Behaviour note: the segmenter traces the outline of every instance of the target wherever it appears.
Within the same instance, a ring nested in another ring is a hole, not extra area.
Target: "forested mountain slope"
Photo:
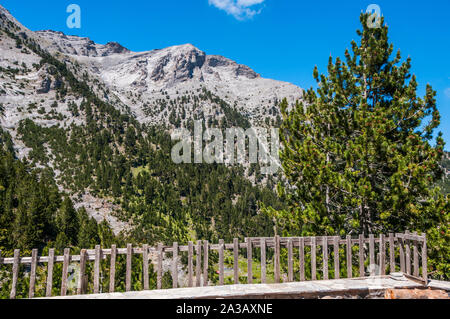
[[[152,244],[163,241],[179,241],[241,237],[273,234],[273,222],[260,212],[260,202],[277,207],[283,207],[274,194],[274,176],[263,180],[256,164],[247,167],[215,165],[173,164],[170,155],[172,143],[169,134],[171,129],[178,126],[192,127],[193,119],[205,119],[205,124],[221,127],[250,127],[252,117],[203,86],[182,96],[153,100],[154,106],[172,109],[167,118],[142,120],[134,102],[114,92],[98,75],[91,72],[91,65],[54,50],[43,36],[29,31],[12,18],[5,9],[0,8],[0,53],[3,59],[0,63],[1,125],[8,139],[2,139],[2,146],[9,145],[7,159],[22,167],[23,171],[34,176],[35,182],[47,185],[60,199],[42,205],[48,208],[45,217],[33,216],[31,207],[26,214],[25,223],[42,223],[50,225],[64,206],[74,206],[81,215],[84,209],[99,222],[106,220],[114,232],[134,242]],[[36,232],[37,239],[30,240],[11,239],[4,247],[11,249],[17,246],[30,248],[37,244],[41,247],[50,241],[54,241],[60,232],[55,225]],[[213,105],[216,116],[206,117],[186,109],[183,117],[183,105]],[[60,235],[59,245],[77,245],[81,242]],[[0,225],[9,234],[17,225],[10,219]],[[11,188],[9,197],[19,201],[20,188]],[[19,207],[10,208],[9,214],[18,215]],[[11,177],[5,177],[5,187]],[[239,71],[244,68],[233,64]],[[269,122],[277,120],[275,115]]]

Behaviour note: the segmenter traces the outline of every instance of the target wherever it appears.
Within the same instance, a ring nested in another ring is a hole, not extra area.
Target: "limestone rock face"
[[[36,31],[35,33],[41,40],[46,48],[50,50],[66,54],[91,57],[109,56],[109,55],[126,53],[130,51],[118,43],[116,42],[110,42],[104,45],[98,44],[88,38],[64,35],[64,33],[50,30]]]
[[[86,37],[71,36],[57,31],[47,30],[33,32],[21,24],[0,4],[0,126],[11,135],[17,156],[22,160],[32,152],[19,132],[19,127],[23,121],[30,120],[37,126],[58,128],[69,134],[74,127],[86,126],[88,116],[81,107],[86,97],[78,90],[73,90],[71,76],[85,85],[100,99],[108,103],[122,114],[132,117],[142,124],[168,127],[169,133],[176,127],[187,127],[195,119],[203,120],[208,127],[225,123],[230,126],[268,126],[273,124],[279,115],[279,102],[286,97],[291,104],[303,97],[303,90],[293,84],[264,78],[249,67],[218,55],[210,55],[190,44],[177,45],[165,48],[135,53],[116,42],[99,44]],[[77,207],[85,207],[89,214],[99,220],[106,219],[115,231],[126,228],[113,219],[114,207],[106,205],[99,207],[95,204],[98,198],[86,193],[72,197]],[[70,191],[65,188],[57,150],[53,149],[51,143],[44,142],[42,146],[48,159],[45,163],[36,163],[37,167],[51,169],[55,174],[55,179],[61,191]]]
[[[189,95],[199,97],[200,93],[205,89],[230,105],[255,125],[263,123],[266,118],[275,119],[280,112],[276,104],[286,97],[291,105],[303,97],[303,90],[289,83],[264,78],[249,67],[218,55],[209,55],[190,44],[178,45],[162,49],[140,52],[132,52],[114,41],[103,45],[97,44],[88,38],[82,38],[48,30],[36,32],[43,47],[55,54],[64,54],[79,63],[88,74],[95,77],[125,105],[129,106],[140,122],[164,124],[169,120],[170,112],[159,112],[158,108],[161,100],[175,100]],[[213,105],[200,104],[202,117],[207,117],[217,113]],[[199,106],[190,100],[183,107],[187,113],[187,117],[191,119]],[[172,109],[177,115],[183,112],[176,104]]]

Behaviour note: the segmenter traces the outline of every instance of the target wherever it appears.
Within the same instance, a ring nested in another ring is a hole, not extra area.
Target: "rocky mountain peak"
[[[152,72],[150,76],[151,80],[158,82],[158,81],[173,82],[182,82],[193,78],[194,72],[196,69],[200,69],[204,65],[206,58],[206,54],[202,51],[189,44],[176,46],[161,50],[157,54],[158,56]]]
[[[0,4],[0,27],[10,30],[11,28],[16,29],[12,31],[16,31],[21,30],[24,31],[28,31],[25,27],[12,16],[11,13]]]
[[[46,48],[51,51],[55,51],[70,55],[92,57],[96,57],[107,56],[115,54],[129,53],[130,51],[118,43],[116,42],[109,42],[105,45],[95,43],[94,41],[87,37],[83,37],[67,35],[60,31],[44,30],[35,32],[43,41],[47,43]]]
[[[124,47],[120,44],[116,42],[109,42],[104,46],[110,50],[107,51],[111,54],[115,54],[128,53],[131,52],[126,48]]]

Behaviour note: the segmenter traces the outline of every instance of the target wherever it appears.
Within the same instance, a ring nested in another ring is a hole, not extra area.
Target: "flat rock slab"
[[[121,293],[111,293],[57,297],[53,297],[60,299],[215,299],[219,298],[229,299],[252,298],[262,299],[267,298],[286,298],[301,299],[305,298],[342,297],[352,298],[357,297],[365,298],[374,297],[384,298],[384,294],[387,289],[406,289],[425,288],[422,284],[411,280],[403,276],[383,276],[348,279],[313,281],[297,282],[277,284],[253,284],[217,286],[192,288],[184,288],[160,290],[155,290]]]
[[[450,292],[450,282],[445,281],[431,280],[430,280],[428,284],[428,287],[432,287],[431,288],[444,290],[448,292]]]

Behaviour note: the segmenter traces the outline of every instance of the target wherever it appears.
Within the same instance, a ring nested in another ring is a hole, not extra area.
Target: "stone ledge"
[[[388,276],[379,276],[349,279],[328,280],[297,282],[277,284],[252,284],[217,286],[193,288],[185,288],[119,293],[111,293],[57,297],[53,298],[60,299],[304,299],[329,298],[343,298],[347,299],[356,298],[384,298],[384,294],[387,289],[422,289],[426,287],[419,282],[411,280],[400,273],[396,273]]]

